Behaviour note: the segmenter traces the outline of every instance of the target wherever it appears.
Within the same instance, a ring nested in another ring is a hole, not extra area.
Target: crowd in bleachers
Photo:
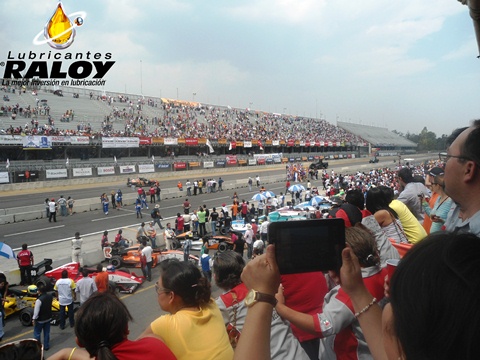
[[[10,134],[41,135],[86,135],[109,136],[148,136],[178,138],[206,138],[212,140],[224,138],[230,141],[255,139],[263,142],[267,140],[287,140],[349,142],[356,144],[365,140],[324,120],[255,111],[216,106],[206,106],[194,103],[186,104],[160,103],[153,99],[141,97],[136,99],[123,95],[111,96],[107,95],[97,96],[90,93],[88,99],[101,102],[111,109],[110,114],[103,117],[103,121],[96,127],[94,121],[83,120],[82,124],[55,126],[55,120],[62,122],[74,121],[73,113],[79,113],[81,109],[69,110],[57,119],[50,116],[50,105],[42,104],[37,98],[35,107],[9,104],[2,106],[3,115],[12,117],[21,116],[28,118],[35,117],[37,122],[39,114],[44,116],[36,126],[10,126],[3,129],[3,133]]]

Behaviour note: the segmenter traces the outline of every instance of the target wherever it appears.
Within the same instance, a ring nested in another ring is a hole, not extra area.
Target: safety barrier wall
[[[44,205],[32,205],[28,207],[29,211],[25,211],[26,207],[19,207],[3,209],[0,209],[0,225],[8,223],[12,223],[32,220],[46,218],[46,210]],[[94,211],[102,209],[102,205],[99,197],[76,200],[73,209],[75,213],[90,211]],[[162,189],[161,194],[161,199],[168,199],[182,197],[186,196],[186,188],[182,192],[177,187],[171,188]],[[223,184],[223,190],[229,190],[236,189],[249,186],[247,184],[248,178],[241,178],[243,179],[231,180],[226,180]],[[282,182],[286,179],[284,175],[275,175],[271,176],[262,176],[262,184],[267,185],[273,183]],[[123,193],[123,203],[126,205],[133,205],[138,195],[135,193]]]

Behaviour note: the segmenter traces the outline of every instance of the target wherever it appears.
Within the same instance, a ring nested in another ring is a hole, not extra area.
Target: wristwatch
[[[251,289],[247,294],[244,301],[245,301],[245,306],[250,307],[254,305],[258,302],[266,302],[270,304],[274,307],[276,306],[277,302],[277,300],[274,295],[267,294],[259,292],[255,290]]]

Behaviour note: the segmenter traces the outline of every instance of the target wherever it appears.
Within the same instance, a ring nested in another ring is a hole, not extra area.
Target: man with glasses
[[[450,212],[445,223],[447,231],[459,232],[461,233],[470,232],[480,237],[480,139],[480,119],[474,121],[470,127],[455,130],[448,140],[449,146],[446,152],[440,152],[439,159],[445,162],[445,175],[444,179],[445,187],[445,192],[454,200],[456,204]]]

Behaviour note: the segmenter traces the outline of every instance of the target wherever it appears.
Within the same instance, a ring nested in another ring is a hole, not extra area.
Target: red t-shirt
[[[180,217],[177,217],[176,220],[177,224],[176,225],[177,230],[182,231],[183,231],[184,227],[184,219],[181,215]]]
[[[242,207],[241,211],[243,215],[246,215],[248,211],[248,205],[246,203],[242,203],[241,207],[242,205]]]
[[[166,360],[176,360],[175,356],[167,346],[160,339],[152,337],[147,337],[132,341],[127,339],[116,345],[111,349],[114,355],[120,360],[136,360],[140,358],[143,360],[155,360],[159,359]]]
[[[258,225],[255,223],[253,223],[251,224],[254,236],[256,236],[258,231]]]
[[[33,264],[33,254],[30,250],[26,249],[28,250],[23,250],[18,253],[17,255],[17,259],[20,266],[28,266]]]
[[[285,303],[289,307],[297,311],[314,315],[322,312],[322,307],[325,295],[328,293],[328,287],[324,276],[322,272],[311,272],[307,273],[291,274],[281,276],[281,282],[284,288]],[[320,337],[318,335],[314,335],[300,329],[294,325],[290,324],[294,334],[299,340],[301,342]]]

